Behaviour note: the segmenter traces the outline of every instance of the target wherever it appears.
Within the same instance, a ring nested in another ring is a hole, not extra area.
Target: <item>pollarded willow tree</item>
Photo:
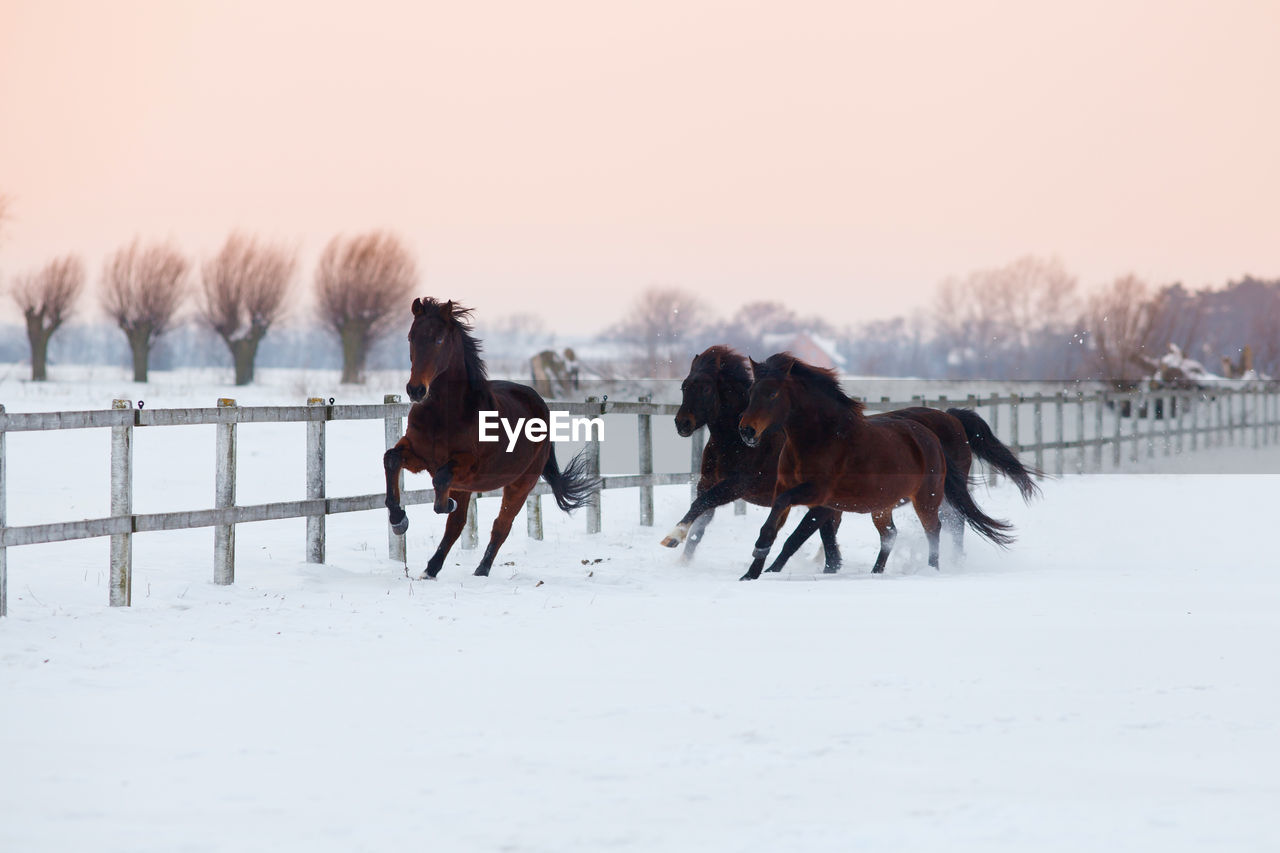
[[[70,314],[83,289],[85,278],[84,264],[77,255],[66,255],[52,261],[38,271],[18,278],[13,286],[12,295],[24,315],[31,352],[32,380],[43,381],[47,379],[47,352],[50,339]]]
[[[263,244],[248,236],[239,233],[230,235],[217,255],[203,263],[199,304],[201,319],[223,339],[233,356],[236,385],[246,385],[253,381],[256,356],[259,344],[270,328],[284,313],[297,265],[296,253],[280,246]]]
[[[319,313],[324,323],[337,334],[343,351],[342,383],[353,383],[361,381],[369,349],[376,340],[388,333],[406,310],[417,281],[417,267],[412,255],[394,235],[382,230],[349,238],[337,236],[328,243],[319,260],[315,280]]]
[[[189,265],[188,259],[169,243],[144,246],[136,240],[109,256],[104,264],[100,294],[104,310],[126,334],[131,348],[135,382],[147,382],[149,357],[157,340],[177,323],[179,309],[186,297]]]

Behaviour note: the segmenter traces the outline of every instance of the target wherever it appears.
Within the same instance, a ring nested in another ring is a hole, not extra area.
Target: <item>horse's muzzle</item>
[[[691,418],[676,417],[675,424],[677,433],[682,437],[687,437],[691,436],[695,429]]]
[[[426,396],[426,385],[416,385],[409,382],[406,386],[406,392],[410,400],[414,402],[419,402]]]
[[[743,426],[739,428],[739,436],[745,444],[750,447],[755,447],[759,442],[759,437],[753,427],[747,426]]]

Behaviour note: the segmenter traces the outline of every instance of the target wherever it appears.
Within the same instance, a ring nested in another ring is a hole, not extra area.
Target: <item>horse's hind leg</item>
[[[491,536],[481,561],[474,573],[477,576],[487,576],[498,551],[509,534],[512,523],[537,481],[538,472],[536,470],[532,479],[524,478],[508,485],[504,489],[500,510],[491,530]]]
[[[937,504],[922,504],[916,500],[914,507],[925,531],[929,546],[929,565],[937,570],[939,566],[939,548],[941,525]]]
[[[877,559],[871,573],[883,573],[889,555],[892,549],[897,536],[897,531],[892,518],[892,508],[877,511],[872,513],[872,520],[880,535],[881,545]]]
[[[940,509],[940,516],[942,527],[948,532],[957,556],[964,555],[964,542],[965,522],[964,518],[949,502],[945,502]]]
[[[832,514],[831,518],[820,526],[819,531],[822,540],[824,559],[824,573],[837,573],[842,565],[842,557],[837,540],[837,533],[842,515],[837,512]]]
[[[435,578],[442,567],[447,555],[465,526],[467,513],[472,496],[470,492],[457,492],[457,499],[449,498],[454,503],[454,507],[448,516],[442,538],[435,552],[428,562],[427,567],[421,579]]]

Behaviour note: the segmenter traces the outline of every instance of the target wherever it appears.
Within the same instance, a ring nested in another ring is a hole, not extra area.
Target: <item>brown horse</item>
[[[503,488],[501,507],[476,575],[487,575],[513,521],[540,476],[546,479],[561,510],[571,511],[587,504],[599,483],[586,472],[587,459],[581,453],[561,472],[551,442],[545,436],[535,441],[522,429],[509,451],[507,440],[480,442],[480,411],[494,412],[512,424],[519,418],[549,420],[548,406],[532,388],[512,382],[488,380],[478,341],[471,336],[470,309],[430,298],[413,300],[413,321],[408,335],[412,371],[406,390],[412,402],[406,433],[384,456],[387,489],[386,504],[393,529],[402,535],[409,523],[400,501],[398,475],[401,469],[430,472],[435,493],[434,512],[448,515],[443,536],[422,577],[434,579],[463,528],[472,493]]]
[[[881,537],[881,549],[872,572],[882,572],[897,534],[892,522],[892,510],[906,501],[912,503],[929,541],[929,566],[939,567],[940,507],[944,497],[974,530],[1001,546],[1010,543],[1009,526],[982,513],[969,495],[967,475],[956,466],[949,466],[937,436],[921,423],[906,417],[867,419],[862,404],[843,393],[833,372],[807,364],[784,352],[761,363],[751,362],[755,379],[738,429],[744,442],[754,446],[775,426],[780,426],[786,438],[780,453],[774,500],[753,551],[753,562],[742,580],[758,578],[776,536],[783,511],[796,504],[821,508],[813,522],[820,525],[829,515],[842,511],[870,513]]]
[[[747,404],[751,379],[746,358],[728,347],[715,345],[694,358],[682,388],[682,404],[674,420],[678,434],[686,437],[705,424],[709,434],[702,458],[697,499],[662,544],[675,548],[685,539],[684,559],[691,559],[717,507],[739,498],[761,506],[772,506],[777,475],[777,460],[785,439],[781,429],[770,430],[754,448],[743,444],[738,432],[740,418]],[[872,416],[871,420],[903,418],[919,422],[937,435],[948,463],[967,477],[975,455],[1013,479],[1028,499],[1036,490],[1028,469],[996,438],[982,418],[969,410],[951,409],[945,412],[925,407],[914,407]],[[829,524],[820,525],[828,573],[838,570],[841,560],[831,524],[838,525],[839,514]],[[962,546],[963,518],[944,501],[941,520],[960,550]],[[804,540],[793,534],[767,571],[779,571]]]
[[[747,446],[738,435],[739,420],[746,407],[751,380],[745,357],[727,346],[713,346],[694,358],[688,375],[682,384],[682,404],[674,419],[678,434],[686,438],[703,425],[708,427],[709,436],[702,455],[697,495],[684,517],[662,541],[663,546],[674,548],[685,540],[684,560],[692,559],[697,546],[717,507],[739,499],[761,506],[772,506],[777,475],[777,462],[785,437],[780,430],[773,431],[754,446]],[[835,536],[842,516],[836,514],[818,527],[824,545],[825,571],[834,572],[839,569],[841,560]],[[787,557],[803,543],[787,541]],[[768,570],[778,571],[787,558],[781,558]]]

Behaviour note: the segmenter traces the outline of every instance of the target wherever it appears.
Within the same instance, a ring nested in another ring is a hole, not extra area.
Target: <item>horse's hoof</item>
[[[746,581],[755,580],[757,577],[750,572],[748,572],[739,578],[740,581]]]
[[[445,509],[440,509],[437,504],[435,511],[438,514],[447,514],[451,513],[457,509],[458,505],[455,499],[448,497]]]
[[[826,566],[823,570],[823,574],[835,574],[839,572],[840,566]]]
[[[771,566],[765,569],[766,572],[772,572],[777,573],[781,571],[781,565]]]
[[[423,571],[421,575],[418,576],[417,580],[436,580],[436,575],[430,572],[429,568],[428,570]]]
[[[882,567],[880,568],[873,568],[872,571],[873,574],[880,574],[884,573],[884,568]]]
[[[392,532],[398,535],[404,535],[408,528],[409,522],[406,514],[400,521],[392,523],[391,526]]]
[[[673,536],[669,535],[661,540],[660,544],[665,547],[670,548],[677,548],[680,544],[680,540]]]
[[[483,577],[489,576],[490,570],[488,567],[483,567],[477,567],[474,573],[474,576]]]

